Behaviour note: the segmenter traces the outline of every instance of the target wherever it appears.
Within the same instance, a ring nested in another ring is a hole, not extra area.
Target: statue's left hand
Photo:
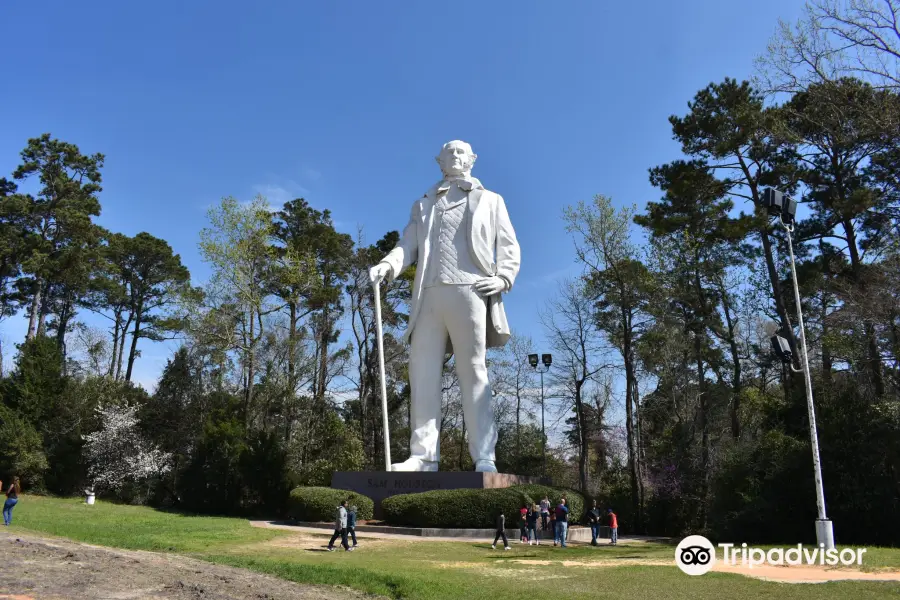
[[[496,276],[492,276],[480,280],[473,285],[475,289],[481,296],[489,296],[506,290],[506,281],[500,277]]]

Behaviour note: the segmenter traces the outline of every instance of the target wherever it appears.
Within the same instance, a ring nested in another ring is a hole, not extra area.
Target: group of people
[[[562,497],[556,506],[552,507],[549,499],[546,495],[539,504],[523,505],[519,512],[520,543],[541,545],[541,538],[538,531],[553,533],[553,546],[567,547],[569,515],[569,508],[566,497]],[[339,537],[344,551],[353,551],[358,545],[355,532],[357,521],[358,506],[348,506],[348,500],[342,500],[335,513],[334,531],[327,547],[328,552],[335,552],[335,542]],[[610,545],[616,545],[618,540],[618,528],[617,515],[608,507],[604,516],[595,499],[588,514],[588,520],[592,534],[591,544],[597,546],[602,523],[605,518],[610,528]],[[505,550],[511,550],[506,533],[506,517],[502,509],[496,519],[496,534],[491,548],[496,549],[497,542],[502,539]],[[15,484],[10,490],[13,494],[13,506],[15,503]],[[4,519],[8,513],[4,508]],[[348,543],[352,538],[352,546]]]
[[[341,545],[345,551],[353,551],[358,545],[355,530],[356,526],[358,507],[354,505],[348,508],[348,500],[343,500],[337,508],[335,516],[335,529],[327,548],[329,552],[335,551],[334,543],[339,536],[341,539]],[[348,536],[352,541],[352,546],[349,545]]]
[[[11,525],[12,521],[12,515],[13,509],[18,502],[18,495],[21,491],[20,481],[18,477],[14,477],[12,483],[6,491],[6,499],[4,503],[3,512],[4,525],[7,526]],[[0,481],[0,490],[3,489],[2,481]]]
[[[541,523],[540,530],[544,532],[553,532],[553,546],[567,547],[569,518],[569,508],[566,497],[562,497],[560,501],[556,506],[552,507],[549,499],[546,495],[539,504],[522,505],[519,515],[520,542],[532,545],[540,545],[541,538],[538,532],[538,519]],[[595,499],[588,515],[588,519],[592,535],[591,545],[598,546],[598,540],[604,516]],[[491,547],[495,549],[498,541],[502,539],[506,551],[511,549],[505,532],[506,526],[506,517],[502,510],[496,520],[496,535]],[[611,508],[607,508],[605,517],[610,527],[610,545],[616,545],[618,540],[618,527],[617,516]]]

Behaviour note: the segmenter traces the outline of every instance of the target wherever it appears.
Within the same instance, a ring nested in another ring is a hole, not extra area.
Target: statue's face
[[[439,163],[443,173],[449,176],[460,175],[471,169],[473,161],[473,157],[470,146],[464,142],[458,141],[454,141],[446,145],[442,150],[438,158]]]

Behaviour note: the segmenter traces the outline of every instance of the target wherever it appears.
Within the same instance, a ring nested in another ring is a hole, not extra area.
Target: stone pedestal
[[[494,489],[529,484],[539,484],[550,485],[550,480],[546,478],[497,473],[461,472],[392,472],[376,471],[372,472],[333,472],[331,488],[349,490],[369,497],[374,501],[376,518],[381,516],[381,501],[393,495],[424,492],[434,490],[471,489]]]

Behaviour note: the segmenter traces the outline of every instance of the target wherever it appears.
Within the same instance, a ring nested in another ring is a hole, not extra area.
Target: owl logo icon
[[[716,560],[715,549],[713,545],[707,538],[697,535],[685,537],[678,545],[675,551],[675,563],[685,573],[689,575],[702,575],[708,572],[714,567]]]

